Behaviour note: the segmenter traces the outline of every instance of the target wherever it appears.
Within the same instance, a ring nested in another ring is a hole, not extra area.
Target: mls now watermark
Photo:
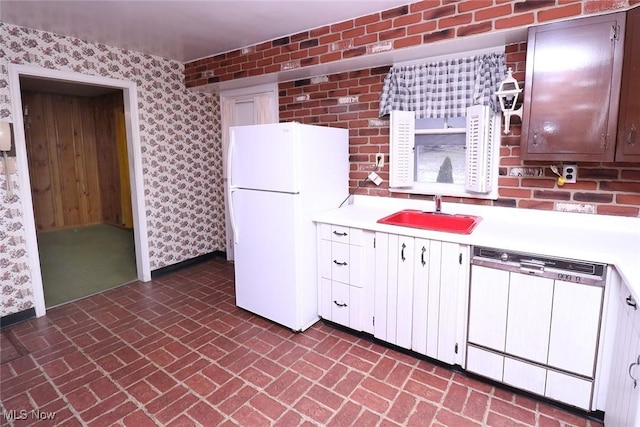
[[[34,410],[2,410],[2,416],[6,421],[23,420],[54,420],[57,412]]]

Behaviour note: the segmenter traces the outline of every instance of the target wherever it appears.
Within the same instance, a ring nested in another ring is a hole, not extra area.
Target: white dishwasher
[[[473,250],[470,287],[466,367],[469,371],[539,395],[587,410],[591,410],[607,266],[603,264],[556,258],[476,246]]]

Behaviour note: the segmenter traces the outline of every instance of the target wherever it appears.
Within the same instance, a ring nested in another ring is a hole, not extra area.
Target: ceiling
[[[171,1],[137,0],[0,0],[0,22],[46,31],[185,62],[253,45],[311,29],[411,3],[410,0],[237,0],[177,0]]]

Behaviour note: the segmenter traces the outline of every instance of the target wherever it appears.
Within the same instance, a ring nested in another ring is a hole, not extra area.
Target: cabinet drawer
[[[350,283],[350,271],[351,267],[349,253],[350,255],[350,245],[342,243],[331,242],[331,280],[338,281],[344,283]]]
[[[345,284],[341,283],[332,282],[331,287],[331,320],[345,326],[350,326],[350,308],[351,310],[349,286]]]
[[[334,242],[339,242],[349,244],[350,240],[351,230],[347,227],[338,226],[334,225],[331,225],[330,239]]]

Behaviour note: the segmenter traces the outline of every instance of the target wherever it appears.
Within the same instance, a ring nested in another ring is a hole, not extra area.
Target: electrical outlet
[[[563,165],[563,176],[565,179],[565,183],[576,183],[577,181],[577,174],[578,172],[577,165]]]
[[[382,168],[384,165],[384,154],[382,153],[377,153],[376,156],[376,168]]]

